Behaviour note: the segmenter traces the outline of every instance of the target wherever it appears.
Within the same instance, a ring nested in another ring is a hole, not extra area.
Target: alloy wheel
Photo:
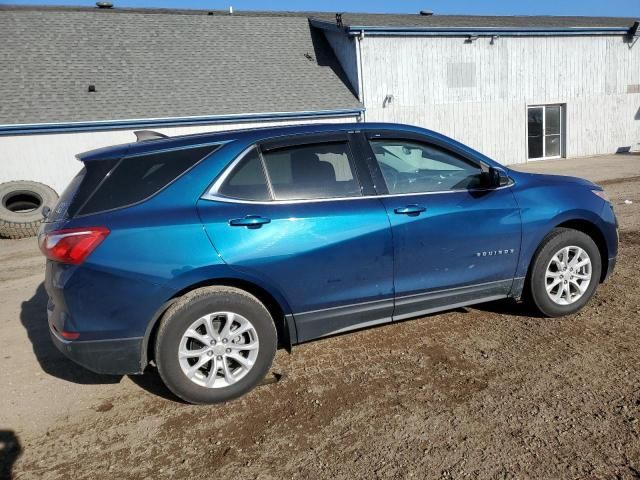
[[[193,382],[203,387],[210,388],[224,388],[236,383],[250,372],[256,361],[259,349],[259,339],[255,328],[250,321],[241,315],[231,312],[215,312],[201,317],[192,323],[185,331],[180,341],[178,353],[178,359],[183,373]]]
[[[545,285],[547,294],[552,301],[559,305],[569,305],[574,303],[580,299],[587,290],[591,282],[592,274],[592,267],[591,260],[587,252],[582,248],[575,246],[568,246],[561,249],[553,255],[547,267],[545,275]]]

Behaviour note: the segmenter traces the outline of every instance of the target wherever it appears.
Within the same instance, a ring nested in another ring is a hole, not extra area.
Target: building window
[[[527,110],[527,123],[528,159],[560,158],[563,154],[564,128],[564,114],[562,105],[543,105],[539,106],[529,106]]]

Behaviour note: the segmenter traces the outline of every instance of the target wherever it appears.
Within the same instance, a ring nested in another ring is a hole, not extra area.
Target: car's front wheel
[[[600,280],[602,264],[600,254],[597,246],[591,237],[582,232],[566,228],[556,228],[543,241],[534,258],[528,281],[528,295],[540,312],[546,316],[555,317],[571,314],[581,309],[590,299],[594,294]]]
[[[205,287],[189,293],[176,302],[163,316],[156,336],[155,359],[159,373],[164,382],[173,393],[187,402],[201,404],[224,402],[243,395],[257,385],[267,373],[273,360],[277,345],[277,334],[271,315],[260,301],[245,291],[229,287]]]

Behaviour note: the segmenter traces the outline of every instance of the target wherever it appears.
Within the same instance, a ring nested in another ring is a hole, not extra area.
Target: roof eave
[[[239,122],[289,120],[298,120],[318,118],[334,118],[360,116],[364,111],[364,107],[355,108],[285,112],[274,112],[220,115],[156,118],[124,119],[76,122],[36,123],[26,124],[0,124],[0,136],[19,135],[43,133],[66,133],[141,128],[217,124],[227,124]]]
[[[388,26],[350,25],[340,27],[332,22],[311,18],[310,22],[312,26],[325,30],[342,32],[350,36],[361,35],[364,31],[365,35],[392,36],[458,36],[462,37],[471,35],[480,36],[578,36],[607,35],[612,36],[629,34],[630,29],[623,27],[503,27],[412,27],[400,26],[396,27]]]

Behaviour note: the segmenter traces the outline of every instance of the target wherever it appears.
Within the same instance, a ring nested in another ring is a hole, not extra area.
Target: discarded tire
[[[0,184],[0,237],[16,239],[35,236],[44,217],[42,209],[46,206],[53,209],[59,197],[54,190],[46,185],[37,182],[27,181],[12,181]]]

